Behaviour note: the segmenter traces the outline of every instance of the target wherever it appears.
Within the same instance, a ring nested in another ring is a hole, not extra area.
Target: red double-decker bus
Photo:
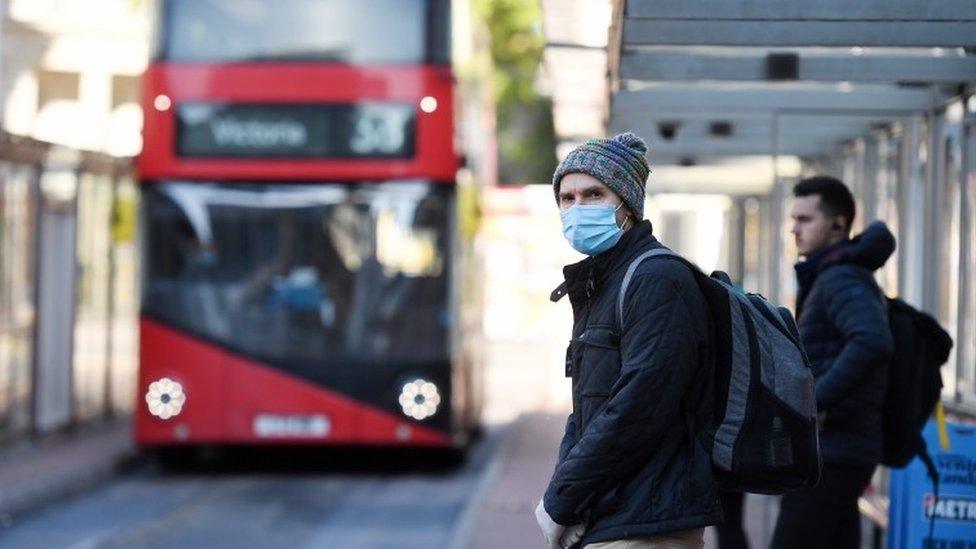
[[[460,161],[476,152],[459,150],[460,90],[451,67],[451,0],[167,0],[161,3],[155,58],[144,77],[144,148],[137,165],[142,185],[142,293],[139,395],[134,434],[140,447],[159,448],[222,444],[398,445],[455,448],[465,445],[478,423],[481,401],[480,369],[475,344],[478,322],[471,230],[463,230],[466,187],[459,182]]]

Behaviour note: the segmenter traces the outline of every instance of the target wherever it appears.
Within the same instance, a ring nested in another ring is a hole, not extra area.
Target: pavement
[[[13,516],[81,492],[111,478],[122,468],[139,458],[132,441],[131,424],[128,420],[118,420],[110,423],[60,435],[54,435],[5,448],[0,453],[0,525],[8,524]]]
[[[454,549],[532,548],[545,546],[532,514],[552,472],[566,413],[538,411],[521,414],[504,428],[493,431],[500,440],[474,452],[473,460],[486,465],[468,464],[467,480],[431,478],[432,486],[449,483],[434,490],[450,495],[450,505],[460,511],[439,514],[452,517],[453,526],[444,525],[444,532],[424,541]],[[56,502],[62,503],[105,482],[139,459],[131,440],[131,426],[126,420],[4,450],[0,455],[0,531],[23,520],[15,518]],[[141,500],[165,500],[165,489],[172,489],[188,501],[200,501],[200,494],[194,496],[181,479],[149,478],[128,479],[123,486],[111,488],[105,495],[83,496],[97,500],[100,496],[107,501],[97,507],[112,508],[125,498],[111,491],[129,494],[134,499],[126,506],[133,510]],[[775,498],[748,495],[745,510],[746,530],[755,547],[769,542],[777,505]],[[37,530],[64,530],[57,513],[73,516],[82,511],[61,511],[35,519],[45,524],[24,528],[21,537],[39,540]],[[323,531],[330,543],[337,541],[337,532],[350,530],[350,516],[345,511],[322,523]],[[355,509],[356,516],[373,515],[382,498],[368,497]],[[131,536],[151,531],[153,537],[161,536],[158,528],[138,527],[129,532],[119,527],[115,533]],[[185,511],[169,513],[183,521],[172,531],[188,531]],[[222,509],[232,504],[240,507],[240,494],[233,492]],[[706,548],[717,548],[712,530],[706,531]],[[385,478],[381,492],[388,496],[397,491],[386,485],[394,479]],[[401,523],[394,539],[405,543],[408,539]],[[215,494],[220,486],[204,483],[197,488]],[[214,528],[216,518],[199,519],[211,526],[197,525],[205,531]],[[72,505],[80,509],[97,506],[80,500]],[[304,478],[300,483],[307,486],[326,481]],[[280,496],[286,489],[276,483],[271,491]],[[166,516],[166,512],[155,509],[146,516]],[[306,536],[298,545],[317,546]],[[360,542],[391,542],[391,538],[364,540]],[[330,485],[317,486],[316,492],[326,493]],[[377,533],[377,524],[361,530]],[[380,479],[360,479],[371,486]],[[369,543],[352,543],[348,546],[369,547]],[[315,522],[322,522],[328,514],[323,512]],[[401,480],[409,484],[418,481],[409,477]],[[355,490],[363,491],[363,485],[352,483]],[[112,529],[102,524],[101,535]],[[147,484],[144,491],[132,487]],[[261,490],[271,490],[260,481]],[[420,492],[432,493],[429,486]],[[334,528],[324,528],[337,520]],[[302,530],[293,526],[292,533]],[[160,494],[154,499],[148,493]]]
[[[565,414],[539,412],[522,414],[513,423],[500,447],[493,468],[486,477],[487,488],[475,504],[473,528],[466,547],[470,549],[521,548],[544,547],[544,541],[534,518],[534,510],[552,473],[558,448],[565,422]],[[778,506],[778,497],[747,494],[744,511],[744,528],[753,547],[764,547],[770,542]],[[713,529],[708,528],[705,537],[705,549],[714,549],[718,547]]]
[[[171,471],[158,468],[151,459],[127,469],[114,478],[75,495],[16,516],[0,529],[0,549],[83,548],[87,549],[201,547],[212,548],[380,549],[464,547],[471,531],[457,528],[478,493],[507,429],[492,427],[474,444],[461,466],[452,466],[429,453],[387,450],[343,452],[332,449],[284,448],[216,453],[206,466]]]
[[[510,428],[495,460],[495,468],[488,480],[490,486],[480,503],[472,536],[468,540],[468,549],[483,549],[531,547],[543,547],[543,539],[534,518],[534,511],[552,473],[557,450],[565,422],[565,415],[532,413],[521,415]]]

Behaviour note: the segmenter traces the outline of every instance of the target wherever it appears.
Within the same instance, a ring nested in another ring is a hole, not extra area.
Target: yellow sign
[[[941,401],[937,403],[936,410],[936,417],[937,427],[941,449],[943,452],[947,452],[951,450],[951,443],[948,432],[944,407]]]
[[[112,206],[111,225],[111,233],[113,242],[118,243],[130,242],[135,239],[136,231],[136,220],[137,216],[136,207],[136,200],[134,196],[129,193],[120,193],[115,199]]]
[[[472,184],[462,184],[458,186],[458,205],[459,225],[461,234],[466,238],[471,238],[476,235],[480,227],[482,215],[479,187]]]

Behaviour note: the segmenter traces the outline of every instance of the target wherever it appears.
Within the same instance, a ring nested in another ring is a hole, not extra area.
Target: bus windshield
[[[202,62],[228,62],[290,60],[330,61],[350,64],[369,63],[420,63],[428,57],[426,36],[428,2],[436,0],[170,0],[165,7],[165,21],[161,57],[171,61]]]
[[[450,187],[416,180],[365,184],[219,184],[169,181],[147,185],[142,198],[145,217],[143,312],[151,318],[268,364],[320,371],[378,362],[408,364],[443,362],[449,359],[449,224],[453,195]]]

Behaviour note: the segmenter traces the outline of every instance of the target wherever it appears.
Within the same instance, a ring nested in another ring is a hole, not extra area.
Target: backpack
[[[888,467],[903,468],[916,456],[921,459],[932,481],[934,497],[939,500],[939,473],[927,450],[927,446],[922,436],[922,430],[933,412],[941,394],[943,385],[940,369],[947,361],[953,345],[952,338],[931,315],[920,311],[900,299],[887,298],[889,322],[894,346],[892,357],[889,363],[888,378],[882,412],[883,455],[882,463]]]
[[[734,288],[726,274],[718,271],[708,277],[693,264],[663,246],[644,253],[632,261],[623,279],[617,305],[618,322],[622,325],[626,290],[639,264],[646,259],[663,258],[678,260],[691,269],[707,303],[711,319],[713,350],[714,411],[708,419],[700,437],[710,455],[717,482],[722,489],[771,494],[777,494],[812,486],[819,481],[821,469],[814,379],[792,315],[787,309],[773,305],[760,295],[742,293]]]
[[[889,365],[888,377],[882,413],[883,452],[882,463],[888,467],[903,468],[917,455],[928,454],[921,434],[939,399],[943,385],[939,368],[947,361],[953,345],[951,337],[932,316],[917,310],[902,300],[887,298],[888,314],[894,349]]]
[[[932,316],[918,310],[900,299],[886,298],[889,321],[894,347],[888,370],[888,379],[882,408],[883,464],[895,468],[906,467],[916,455],[922,461],[932,482],[934,502],[938,502],[940,481],[938,470],[930,456],[921,432],[939,400],[943,385],[940,368],[947,361],[953,345],[951,337]],[[934,535],[935,513],[930,517],[927,543],[931,545]]]

